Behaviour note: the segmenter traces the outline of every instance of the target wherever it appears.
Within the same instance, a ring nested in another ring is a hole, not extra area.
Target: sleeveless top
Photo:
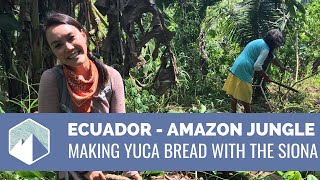
[[[252,79],[254,72],[254,65],[256,62],[262,51],[266,50],[268,54],[270,49],[263,39],[258,39],[252,41],[246,45],[244,49],[239,56],[238,56],[233,65],[230,69],[230,72],[236,76],[243,81],[250,83],[252,83]],[[263,61],[265,60],[264,58]]]

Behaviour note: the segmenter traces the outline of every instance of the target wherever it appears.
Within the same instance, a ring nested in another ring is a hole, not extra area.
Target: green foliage
[[[28,93],[26,97],[21,96],[20,98],[15,98],[9,99],[3,98],[6,102],[7,106],[6,107],[6,112],[14,112],[21,111],[24,113],[32,113],[33,110],[38,107],[38,98],[34,98],[32,97],[37,97],[38,95],[37,91],[32,84],[30,84],[27,74],[26,73],[23,80],[22,77],[19,78],[11,74],[12,75],[6,78],[8,78],[16,80],[22,83],[26,89],[27,94]],[[19,110],[16,109],[18,108]]]
[[[1,106],[0,107],[0,113],[5,113],[5,111],[3,110]],[[1,104],[3,104],[2,102]]]
[[[299,2],[296,0],[285,0],[285,5],[286,5],[288,10],[293,17],[296,17],[296,8],[302,13],[304,14],[306,12],[303,5]]]
[[[304,179],[311,180],[318,180],[317,176],[319,175],[319,172],[297,171],[276,171],[278,175],[279,175],[283,178],[281,179],[288,180],[300,180]]]
[[[18,22],[15,18],[4,14],[0,14],[0,30],[7,31],[21,31],[21,27]]]
[[[143,176],[142,174],[143,179],[147,179],[151,177],[152,176],[164,176],[165,174],[165,172],[163,171],[158,171],[154,170],[156,171],[144,171]]]
[[[280,171],[277,171],[278,173],[283,179],[288,180],[301,180],[303,179],[301,173],[298,171],[288,171],[284,172]]]
[[[57,176],[55,172],[51,171],[0,171],[0,179],[11,180],[53,180],[57,178]]]
[[[174,89],[161,96],[156,95],[152,88],[152,81],[150,78],[156,70],[159,60],[152,62],[140,69],[134,69],[130,72],[135,79],[129,78],[125,83],[126,87],[127,109],[128,112],[195,112],[199,113],[208,112],[224,112],[228,111],[229,101],[225,93],[221,90],[229,68],[241,51],[242,40],[237,40],[237,33],[242,32],[236,29],[239,26],[248,32],[257,29],[260,36],[271,27],[280,26],[284,16],[274,7],[279,7],[285,14],[288,7],[283,4],[276,4],[272,1],[261,1],[257,2],[245,1],[222,1],[206,8],[205,17],[201,20],[201,15],[198,11],[203,5],[200,1],[194,0],[182,6],[177,2],[168,3],[168,6],[162,6],[162,10],[166,16],[165,20],[168,27],[177,32],[173,43],[177,60],[179,76],[179,81]],[[284,65],[294,68],[296,66],[294,45],[296,42],[294,36],[296,25],[305,29],[299,32],[299,58],[303,60],[300,65],[301,70],[299,72],[302,78],[310,74],[311,70],[310,66],[314,60],[320,53],[319,47],[309,44],[317,42],[319,32],[318,28],[309,23],[317,24],[319,20],[319,3],[314,2],[307,5],[305,14],[307,22],[303,19],[304,14],[296,11],[297,5],[292,4],[295,9],[296,15],[295,19],[288,21],[285,31],[286,41],[285,46],[278,51],[276,55],[278,60]],[[280,112],[312,112],[319,106],[314,106],[315,98],[309,99],[308,93],[296,94],[290,93],[284,97],[285,89],[279,88],[273,85],[267,85],[271,88],[268,97],[275,111]],[[294,78],[293,74],[286,72],[281,72],[275,67],[271,66],[269,73],[274,80],[290,85]],[[204,47],[208,55],[207,64],[207,72],[204,76],[201,72],[201,60],[198,43],[200,34],[204,34]],[[257,112],[263,112],[270,111],[266,102],[262,99],[255,104]],[[147,44],[143,51],[143,55],[147,57],[151,55],[154,48],[153,43]],[[261,23],[241,26],[248,21],[255,22],[247,18],[258,18],[255,14],[259,14]],[[248,20],[242,22],[235,16],[240,16],[244,20]],[[252,38],[254,37],[244,34],[244,38]],[[249,15],[243,17],[243,13]]]
[[[126,106],[127,112],[135,112],[139,113],[148,112],[165,112],[165,96],[158,96],[153,89],[153,79],[152,79],[155,75],[157,68],[160,64],[160,59],[158,59],[151,61],[152,54],[155,48],[155,41],[149,41],[142,50],[142,54],[149,63],[142,67],[138,68],[132,68],[130,72],[130,78],[126,79],[124,83],[125,84]]]
[[[0,179],[11,180],[16,180],[20,178],[13,172],[11,171],[3,171],[1,172],[0,170]]]
[[[165,112],[164,98],[161,96],[159,97],[154,94],[154,91],[149,92],[148,90],[144,89],[143,90],[137,86],[132,86],[132,84],[136,84],[135,83],[133,79],[129,79],[124,81],[127,88],[125,89],[126,99],[126,108],[127,112],[145,113],[146,112]]]
[[[4,97],[3,93],[0,93],[0,113],[5,113],[5,112],[2,107],[4,107],[4,103],[2,103],[6,101],[6,97]]]
[[[281,19],[282,15],[281,11],[277,11],[276,8],[282,8],[280,7],[276,7],[280,5],[278,1],[266,0],[245,0],[241,2],[234,5],[235,11],[234,15],[230,17],[235,27],[228,30],[234,32],[234,38],[239,40],[240,44],[243,46],[252,40],[260,38],[269,30],[276,27],[279,27],[278,20]]]
[[[308,175],[307,178],[307,180],[318,180],[318,178],[317,178],[313,175]]]
[[[56,175],[56,173],[52,171],[16,171],[15,174],[19,176],[24,178],[25,179],[33,179],[37,178],[40,179],[45,179],[49,178],[53,179]]]
[[[300,25],[299,31],[298,29],[299,35],[299,52],[301,60],[301,64],[304,69],[301,70],[304,71],[307,66],[313,63],[316,59],[320,58],[320,45],[319,47],[320,41],[320,36],[319,38],[320,28],[316,28],[320,26],[320,8],[319,1],[313,1],[313,3],[307,5],[306,8],[307,11],[305,15],[306,15],[306,18],[305,22],[301,14],[298,14],[297,21],[296,21],[299,27]],[[309,71],[310,73],[310,68]]]

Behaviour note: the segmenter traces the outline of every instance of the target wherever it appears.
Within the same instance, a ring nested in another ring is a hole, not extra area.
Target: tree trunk
[[[299,68],[300,61],[299,63],[299,52],[298,41],[299,39],[298,34],[298,30],[297,28],[295,33],[296,37],[295,45],[296,59],[296,67],[295,78],[295,82],[299,81],[298,80]]]
[[[37,83],[41,80],[40,79],[42,68],[42,41],[43,43],[42,37],[42,33],[40,28],[39,15],[39,7],[38,0],[32,0],[31,8],[30,13],[31,11],[31,19],[32,29],[30,29],[31,33],[32,36],[30,37],[32,41],[31,48],[32,65],[31,69],[32,75],[32,83]]]

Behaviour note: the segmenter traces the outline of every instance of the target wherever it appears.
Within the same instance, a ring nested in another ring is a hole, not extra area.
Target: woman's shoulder
[[[256,39],[254,40],[253,40],[249,43],[256,44],[261,44],[265,43],[263,39]]]
[[[57,69],[59,67],[55,67],[48,69],[43,72],[41,76],[41,79],[49,80],[53,80],[57,78],[57,73],[59,73]]]
[[[265,39],[259,39],[258,38],[257,43],[264,48],[269,49],[268,45],[267,44],[264,40]]]
[[[39,86],[40,86],[39,90],[40,92],[40,88],[43,95],[44,93],[45,95],[45,96],[59,91],[57,91],[59,85],[58,80],[58,76],[56,72],[56,69],[53,68],[45,70],[43,73],[42,73]],[[55,95],[54,93],[53,95]]]
[[[115,79],[119,78],[123,79],[122,78],[120,74],[117,70],[110,66],[106,65],[104,65],[108,72],[110,79],[112,79],[117,78]]]
[[[252,41],[247,45],[247,46],[254,49],[264,49],[269,50],[269,47],[268,46],[263,39],[257,39]]]

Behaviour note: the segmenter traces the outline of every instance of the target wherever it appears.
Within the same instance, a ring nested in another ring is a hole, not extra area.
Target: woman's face
[[[75,26],[64,24],[59,25],[53,26],[48,28],[46,32],[46,37],[49,45],[54,54],[57,58],[62,64],[67,65],[74,68],[78,66],[83,64],[87,59],[88,61],[87,52],[87,46],[86,42],[87,40],[86,35],[83,31],[79,31]]]

